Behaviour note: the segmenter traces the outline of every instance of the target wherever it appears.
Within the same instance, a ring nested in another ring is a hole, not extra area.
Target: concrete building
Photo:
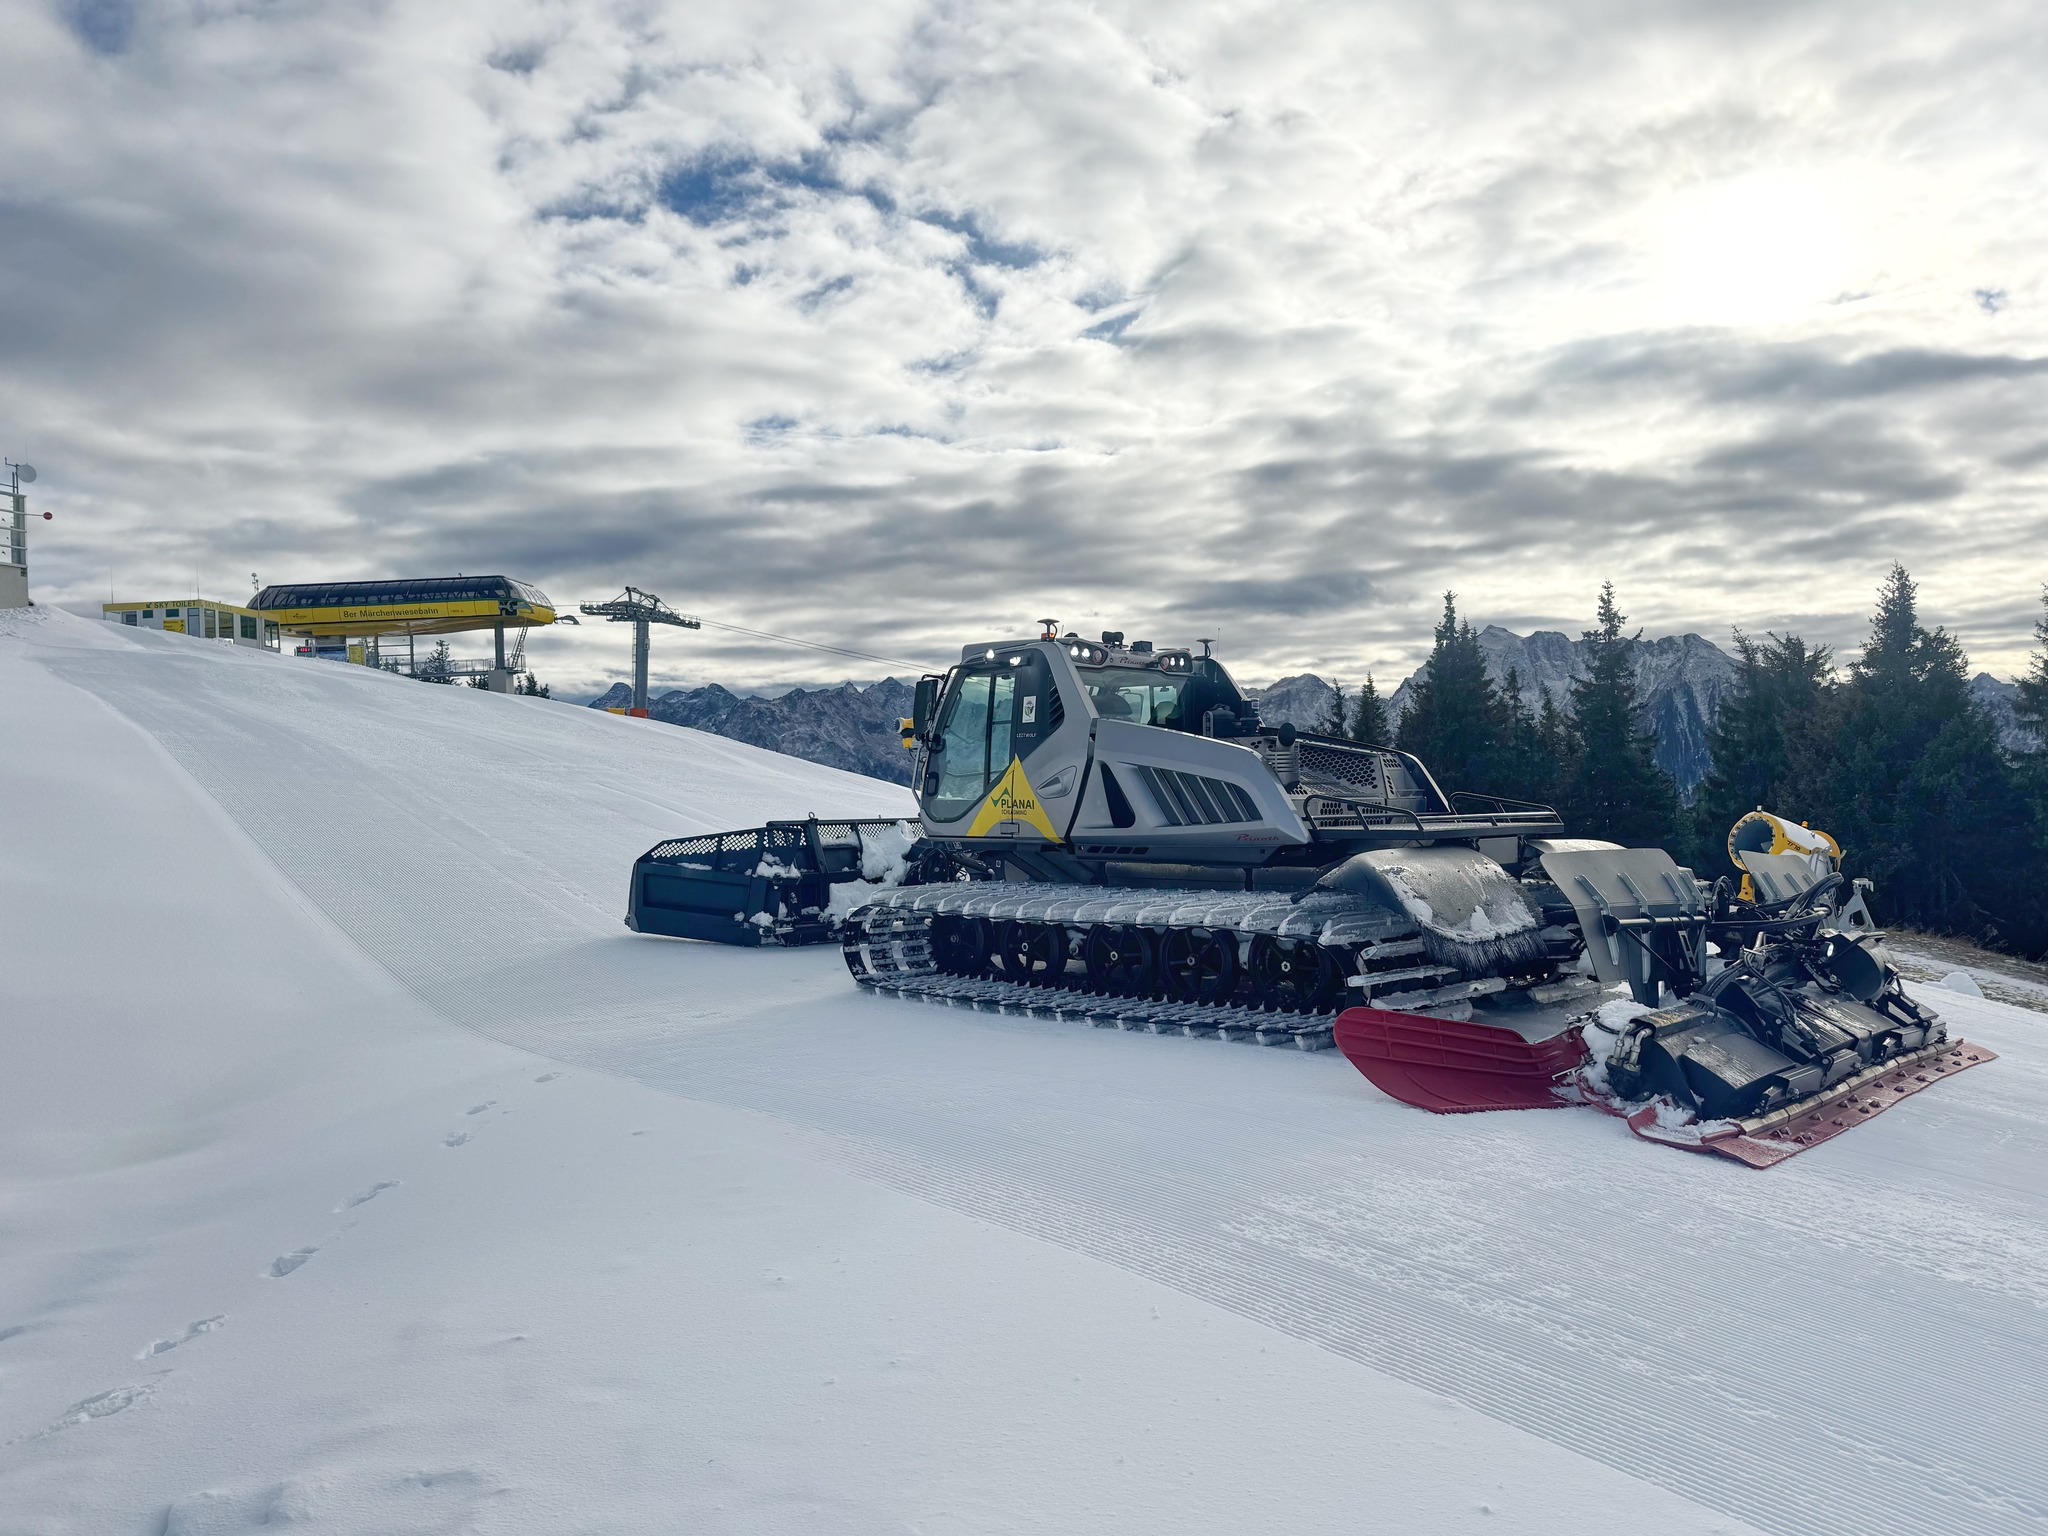
[[[5,489],[0,491],[0,609],[26,607],[30,604],[26,565],[26,498],[21,486],[34,480],[35,472],[30,466],[9,464]]]
[[[195,597],[162,601],[110,602],[103,604],[103,617],[109,622],[225,641],[257,648],[278,648],[278,626],[250,608]]]

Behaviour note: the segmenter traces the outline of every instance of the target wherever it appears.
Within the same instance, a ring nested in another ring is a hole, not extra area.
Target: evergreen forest
[[[1955,934],[2032,957],[2048,955],[2048,597],[2014,712],[2031,739],[2017,749],[2001,742],[1995,720],[1969,693],[1966,654],[1944,629],[1923,624],[1911,575],[1895,564],[1880,590],[1867,641],[1847,664],[1796,635],[1735,636],[1740,675],[1720,708],[1711,736],[1712,768],[1688,807],[1656,760],[1635,678],[1634,641],[1611,584],[1603,587],[1589,641],[1587,671],[1565,698],[1525,704],[1518,677],[1491,678],[1475,632],[1447,592],[1431,654],[1395,727],[1370,677],[1329,724],[1351,739],[1390,744],[1421,757],[1447,792],[1468,791],[1557,805],[1571,835],[1666,848],[1705,877],[1733,874],[1725,839],[1734,820],[1758,806],[1830,832],[1843,847],[1845,873],[1874,881],[1873,907],[1882,922]]]

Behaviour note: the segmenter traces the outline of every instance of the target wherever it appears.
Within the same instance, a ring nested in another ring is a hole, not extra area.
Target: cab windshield
[[[1017,759],[1027,761],[1057,729],[1063,715],[1047,666],[1035,651],[1019,650],[997,666],[963,669],[956,677],[932,749],[925,789],[927,809],[934,820],[952,821],[977,805]]]
[[[1189,679],[1140,668],[1107,667],[1083,672],[1082,677],[1098,717],[1177,729],[1183,728],[1181,709],[1182,692]]]

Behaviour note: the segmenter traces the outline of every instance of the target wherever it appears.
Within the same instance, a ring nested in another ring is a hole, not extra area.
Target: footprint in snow
[[[157,1390],[158,1380],[125,1385],[95,1395],[74,1404],[33,1438],[43,1438],[73,1427],[120,1413],[150,1397]],[[169,1372],[159,1372],[159,1378]]]
[[[558,1072],[550,1072],[534,1079],[534,1083],[547,1083],[556,1080],[562,1075]]]
[[[319,1250],[315,1247],[308,1246],[279,1257],[273,1261],[267,1272],[270,1277],[277,1278],[285,1277],[300,1267]]]
[[[497,1101],[488,1101],[473,1107],[466,1112],[467,1115],[473,1116],[484,1112],[495,1105]]]
[[[444,1138],[444,1147],[455,1148],[467,1143],[471,1138],[471,1134],[466,1131],[457,1131]]]
[[[334,1209],[337,1213],[358,1207],[377,1197],[382,1192],[399,1186],[399,1181],[380,1181],[372,1187],[347,1199]]]
[[[225,1315],[219,1315],[194,1322],[180,1336],[161,1338],[153,1341],[134,1356],[138,1360],[146,1360],[165,1353],[202,1334],[213,1332],[224,1326],[227,1319]]]

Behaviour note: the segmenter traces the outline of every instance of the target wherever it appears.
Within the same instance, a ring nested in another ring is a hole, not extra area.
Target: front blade
[[[1870,1068],[1817,1095],[1772,1114],[1751,1119],[1676,1125],[1660,1125],[1658,1105],[1649,1105],[1627,1116],[1627,1123],[1639,1137],[1686,1150],[1719,1154],[1758,1168],[1772,1166],[1860,1124],[1927,1087],[1972,1066],[1997,1059],[1992,1051],[1961,1040],[1932,1045],[1894,1062]]]
[[[1511,1029],[1358,1006],[1339,1015],[1334,1026],[1334,1043],[1377,1088],[1402,1102],[1437,1113],[1460,1113],[1505,1109],[1562,1107],[1580,1101],[1567,1080],[1588,1055],[1576,1028],[1533,1043]]]

